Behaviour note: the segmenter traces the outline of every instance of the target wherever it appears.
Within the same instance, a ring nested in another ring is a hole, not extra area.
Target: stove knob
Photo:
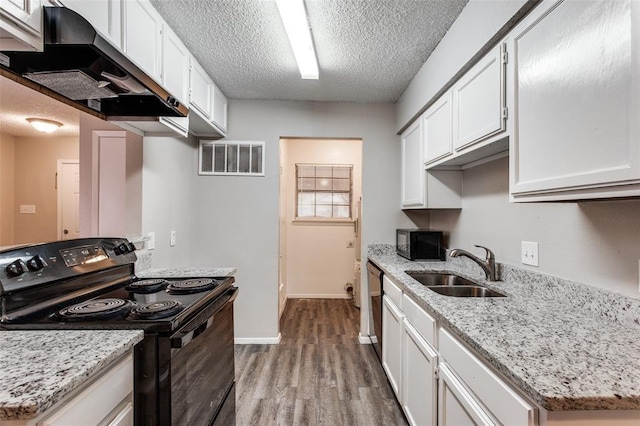
[[[134,244],[130,242],[128,243],[127,244],[129,251],[130,252],[134,252],[136,249]]]
[[[16,260],[8,265],[5,269],[6,274],[10,277],[17,277],[21,275],[25,272],[24,263],[20,260]]]
[[[125,254],[129,252],[129,249],[126,243],[122,243],[118,245],[114,248],[114,251],[117,256],[118,255]]]
[[[34,257],[28,260],[27,263],[27,268],[31,271],[35,272],[43,268],[44,266],[43,262],[39,256],[34,256]]]

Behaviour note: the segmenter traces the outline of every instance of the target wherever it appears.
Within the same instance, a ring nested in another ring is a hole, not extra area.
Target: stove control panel
[[[19,291],[60,280],[71,278],[91,272],[122,265],[131,265],[136,261],[135,248],[129,241],[123,238],[87,238],[18,247],[0,252],[0,297],[4,294]]]

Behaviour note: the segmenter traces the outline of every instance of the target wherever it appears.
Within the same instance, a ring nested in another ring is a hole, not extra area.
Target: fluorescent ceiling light
[[[304,0],[275,0],[296,60],[299,68],[302,79],[318,79],[319,75],[318,66],[310,30],[304,4]]]
[[[28,118],[26,119],[36,130],[47,133],[51,133],[58,129],[58,128],[62,126],[62,123],[55,121],[46,119],[38,118]]]

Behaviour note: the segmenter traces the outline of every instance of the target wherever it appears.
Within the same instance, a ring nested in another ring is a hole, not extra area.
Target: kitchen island
[[[584,412],[587,417],[603,410],[624,410],[625,419],[640,419],[640,300],[508,265],[499,265],[500,282],[485,281],[483,271],[473,262],[461,258],[444,261],[409,261],[396,255],[393,247],[386,245],[374,245],[369,248],[369,259],[382,269],[385,275],[439,323],[479,356],[483,361],[500,374],[545,412]],[[452,272],[476,281],[507,296],[487,298],[451,297],[438,294],[411,278],[405,271]]]
[[[15,424],[11,421],[34,419],[81,388],[126,355],[143,337],[143,332],[137,330],[15,330],[13,331],[0,331],[0,358],[2,362],[0,369],[0,424]]]

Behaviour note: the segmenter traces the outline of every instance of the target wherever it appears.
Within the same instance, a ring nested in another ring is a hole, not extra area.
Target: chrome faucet
[[[486,279],[489,281],[498,281],[497,276],[495,265],[495,257],[493,252],[489,249],[485,247],[478,245],[474,246],[486,250],[486,258],[487,259],[483,260],[469,252],[461,249],[452,249],[450,252],[450,256],[453,257],[463,256],[467,257],[475,262],[482,268],[486,275]]]

